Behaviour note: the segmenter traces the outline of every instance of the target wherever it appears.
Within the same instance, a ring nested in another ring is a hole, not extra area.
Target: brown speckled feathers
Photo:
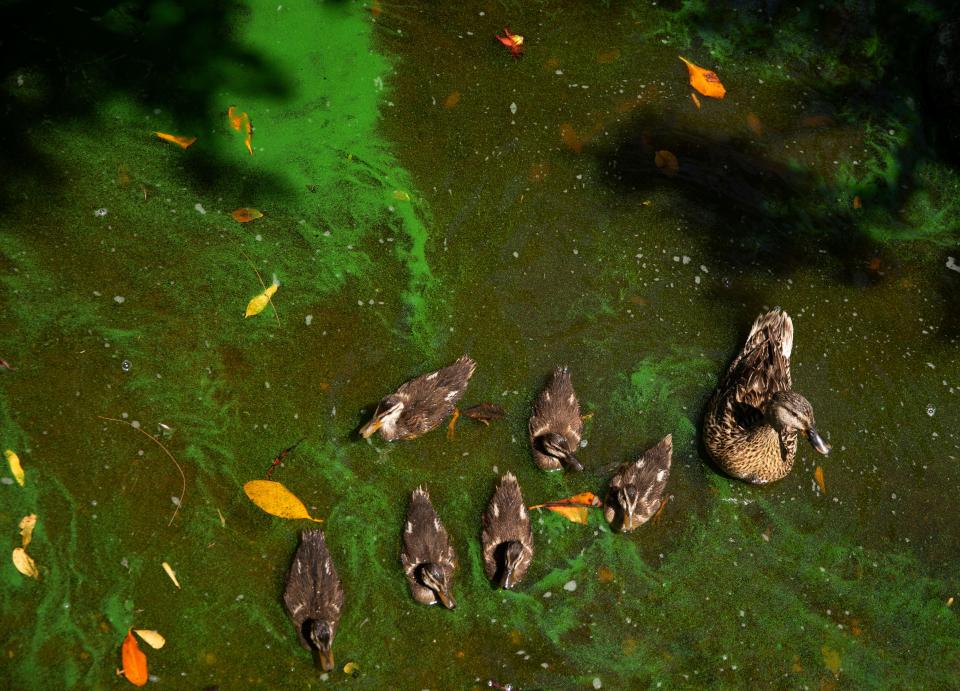
[[[481,537],[483,548],[484,567],[488,579],[494,579],[498,570],[496,551],[501,544],[512,541],[519,542],[523,547],[525,558],[514,574],[514,581],[518,582],[524,577],[533,555],[533,542],[529,515],[524,503],[519,484],[515,476],[508,472],[501,479],[483,517],[483,529]]]
[[[289,570],[284,595],[284,603],[297,631],[298,637],[304,648],[312,649],[303,634],[303,625],[306,620],[311,619],[331,622],[331,631],[335,632],[339,621],[344,598],[341,582],[326,546],[322,530],[305,530],[301,537],[301,541]]]
[[[434,592],[419,582],[416,577],[416,569],[420,564],[433,563],[441,567],[450,581],[456,566],[456,557],[448,535],[432,504],[428,492],[422,487],[418,487],[412,494],[404,525],[401,561],[413,595],[416,600],[425,604],[433,604],[437,601]]]

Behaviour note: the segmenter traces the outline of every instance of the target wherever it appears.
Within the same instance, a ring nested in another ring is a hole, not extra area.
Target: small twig
[[[265,292],[267,288],[258,270],[255,265],[245,252],[241,248],[240,251],[251,266],[255,273]],[[280,324],[279,314],[275,306],[272,301],[272,297],[268,297],[268,301],[275,314],[278,324]]]
[[[182,486],[180,497],[180,502],[176,504],[176,508],[172,515],[168,525],[172,524],[182,504],[186,490],[186,479],[182,467],[172,454],[158,439],[141,428],[133,426],[130,422],[120,419],[103,416],[97,416],[101,419],[125,424],[129,426],[147,437],[161,448],[171,460],[177,468],[181,476]]]

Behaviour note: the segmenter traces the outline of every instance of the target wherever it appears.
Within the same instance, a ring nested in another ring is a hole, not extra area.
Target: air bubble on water
[[[516,114],[517,110],[517,105],[514,101],[510,105],[510,110],[511,114]]]
[[[926,411],[928,415],[928,416],[933,417],[936,412],[936,408],[932,403],[927,405]]]
[[[105,208],[99,208],[94,211],[95,218],[96,217],[101,218],[106,216],[108,214],[108,210]]]
[[[132,368],[132,363],[128,360],[126,359],[121,362],[121,368],[123,372],[129,372]]]

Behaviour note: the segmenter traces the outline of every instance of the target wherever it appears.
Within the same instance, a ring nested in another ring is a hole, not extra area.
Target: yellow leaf
[[[529,507],[530,510],[545,508],[555,512],[576,523],[587,524],[588,520],[588,509],[600,507],[602,503],[596,495],[591,492],[584,492],[568,498]]]
[[[820,490],[823,494],[827,493],[824,476],[823,470],[820,466],[816,466],[815,470],[814,475],[815,480]]]
[[[343,669],[344,674],[353,674],[359,672],[359,665],[354,662],[348,662]]]
[[[575,523],[588,524],[588,508],[580,506],[545,506],[550,510],[555,512]]]
[[[261,293],[250,300],[244,314],[245,318],[259,314],[269,304],[272,297],[276,292],[280,285],[275,276],[273,283],[269,286]]]
[[[24,487],[25,483],[25,474],[22,468],[19,457],[13,451],[9,449],[5,451],[5,456],[9,465],[12,474],[19,485]]]
[[[244,490],[250,500],[267,513],[283,518],[306,519],[321,523],[323,519],[317,519],[310,516],[308,511],[303,503],[281,483],[267,480],[251,480],[244,485]]]
[[[22,519],[19,525],[23,548],[27,547],[31,541],[34,528],[38,517],[34,514],[30,514]]]
[[[698,109],[698,110],[702,108],[701,103],[699,99],[696,94],[697,93],[691,92],[691,98],[693,102]]]
[[[823,645],[821,649],[824,661],[824,665],[835,675],[839,674],[841,665],[841,657],[839,651],[834,650],[825,645]]]
[[[137,686],[144,686],[149,680],[147,664],[147,659],[144,653],[140,649],[135,638],[129,630],[128,633],[122,645],[122,651],[123,673],[127,680]]]
[[[220,519],[221,525],[223,527],[225,527],[225,519],[222,513],[218,507],[217,511]]]
[[[155,649],[159,649],[163,648],[166,642],[164,637],[155,630],[149,630],[137,629],[133,631],[150,646]]]
[[[176,587],[179,589],[181,588],[176,576],[176,572],[174,570],[167,562],[163,562],[162,566],[165,571]]]
[[[31,578],[39,579],[39,572],[34,561],[21,546],[13,550],[12,559],[15,566],[20,573]]]
[[[188,137],[169,134],[161,132],[153,132],[157,137],[163,140],[176,144],[185,150],[194,143],[198,139],[195,137]]]
[[[241,223],[246,223],[263,217],[263,213],[254,208],[247,208],[239,208],[233,211],[230,215],[235,220]]]
[[[701,94],[710,97],[721,99],[725,96],[725,89],[715,72],[700,67],[687,60],[681,56],[677,57],[687,65],[690,78],[690,85]]]
[[[675,155],[671,152],[667,150],[658,150],[655,155],[655,165],[665,174],[669,176],[675,175],[679,170],[679,163]]]
[[[411,197],[406,191],[400,190],[399,189],[393,191],[392,195],[395,200],[402,201],[410,201]]]

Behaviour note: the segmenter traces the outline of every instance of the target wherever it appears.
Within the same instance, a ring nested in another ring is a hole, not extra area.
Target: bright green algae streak
[[[935,371],[881,351],[864,367],[863,344],[835,336],[855,309],[866,333],[885,333],[889,306],[933,321],[919,264],[904,271],[920,290],[881,286],[868,293],[813,270],[798,270],[789,291],[778,278],[745,278],[708,255],[711,238],[684,234],[713,216],[668,188],[615,199],[594,183],[597,165],[562,148],[556,127],[568,118],[583,132],[601,115],[542,76],[612,91],[640,64],[645,82],[685,78],[672,55],[648,49],[597,69],[595,47],[546,32],[520,62],[503,54],[474,12],[432,17],[389,4],[377,24],[356,4],[257,4],[236,23],[237,38],[284,80],[280,87],[246,79],[254,68],[240,60],[219,66],[216,106],[196,119],[176,121],[164,105],[118,99],[102,104],[96,134],[77,126],[40,127],[35,139],[74,184],[45,192],[27,186],[3,229],[3,355],[21,369],[3,373],[2,440],[23,458],[28,487],[1,486],[0,519],[14,545],[19,517],[35,511],[40,517],[31,552],[42,569],[40,582],[26,581],[5,561],[0,570],[4,666],[18,689],[110,686],[127,627],[158,628],[170,641],[162,651],[145,650],[162,687],[483,688],[489,678],[523,688],[657,686],[944,686],[958,674],[958,624],[944,602],[957,583],[934,558],[951,550],[949,406],[928,423],[925,394],[959,377],[949,343],[922,346]],[[695,432],[703,405],[762,299],[782,301],[798,322],[794,375],[838,449],[822,462],[804,449],[793,476],[774,488],[749,488],[713,475],[697,454]],[[615,467],[669,432],[676,443],[669,502],[661,521],[628,537],[612,534],[597,514],[583,527],[548,513],[534,517],[537,560],[517,592],[493,592],[482,575],[478,521],[498,473],[516,471],[529,504],[602,487]],[[336,672],[322,682],[284,614],[279,594],[302,524],[269,518],[243,497],[242,482],[262,476],[273,454],[305,434],[306,440],[275,475],[321,517],[348,597],[334,648],[339,665],[358,663],[357,679]],[[436,432],[408,445],[360,444],[351,435],[377,399],[405,378],[452,360],[466,350],[480,363],[464,403],[497,400],[509,416],[489,429],[463,420],[455,443]],[[400,529],[410,490],[424,481],[460,555],[454,613],[413,604],[399,568]],[[528,402],[556,363],[569,362],[588,421],[583,476],[543,475],[531,465],[525,443]],[[168,528],[181,482],[170,460],[137,431],[95,417],[126,414],[152,433],[159,421],[176,428],[169,446],[189,476],[182,510]],[[242,308],[261,288],[240,250],[250,255],[266,281],[278,274],[280,326],[270,311],[243,321]],[[545,17],[571,35],[618,36],[605,15],[585,11]],[[255,156],[250,158],[222,112],[232,103],[253,117]],[[199,137],[187,152],[149,138],[154,129]],[[265,218],[240,227],[225,214],[241,205],[262,209]],[[736,296],[721,300],[696,290],[722,291],[719,272],[731,275]],[[472,39],[412,30],[442,25],[472,30]],[[831,495],[816,495],[810,475],[823,463]],[[456,88],[464,97],[449,113],[436,103]],[[530,167],[548,163],[541,188],[530,185]],[[547,126],[510,130],[558,109]],[[539,5],[518,27],[546,25]],[[159,565],[174,566],[184,589],[176,590]],[[169,4],[157,4],[157,21],[176,21]],[[748,70],[729,68],[724,80],[745,83]],[[944,541],[911,550],[929,532]],[[888,384],[910,375],[914,391]]]

